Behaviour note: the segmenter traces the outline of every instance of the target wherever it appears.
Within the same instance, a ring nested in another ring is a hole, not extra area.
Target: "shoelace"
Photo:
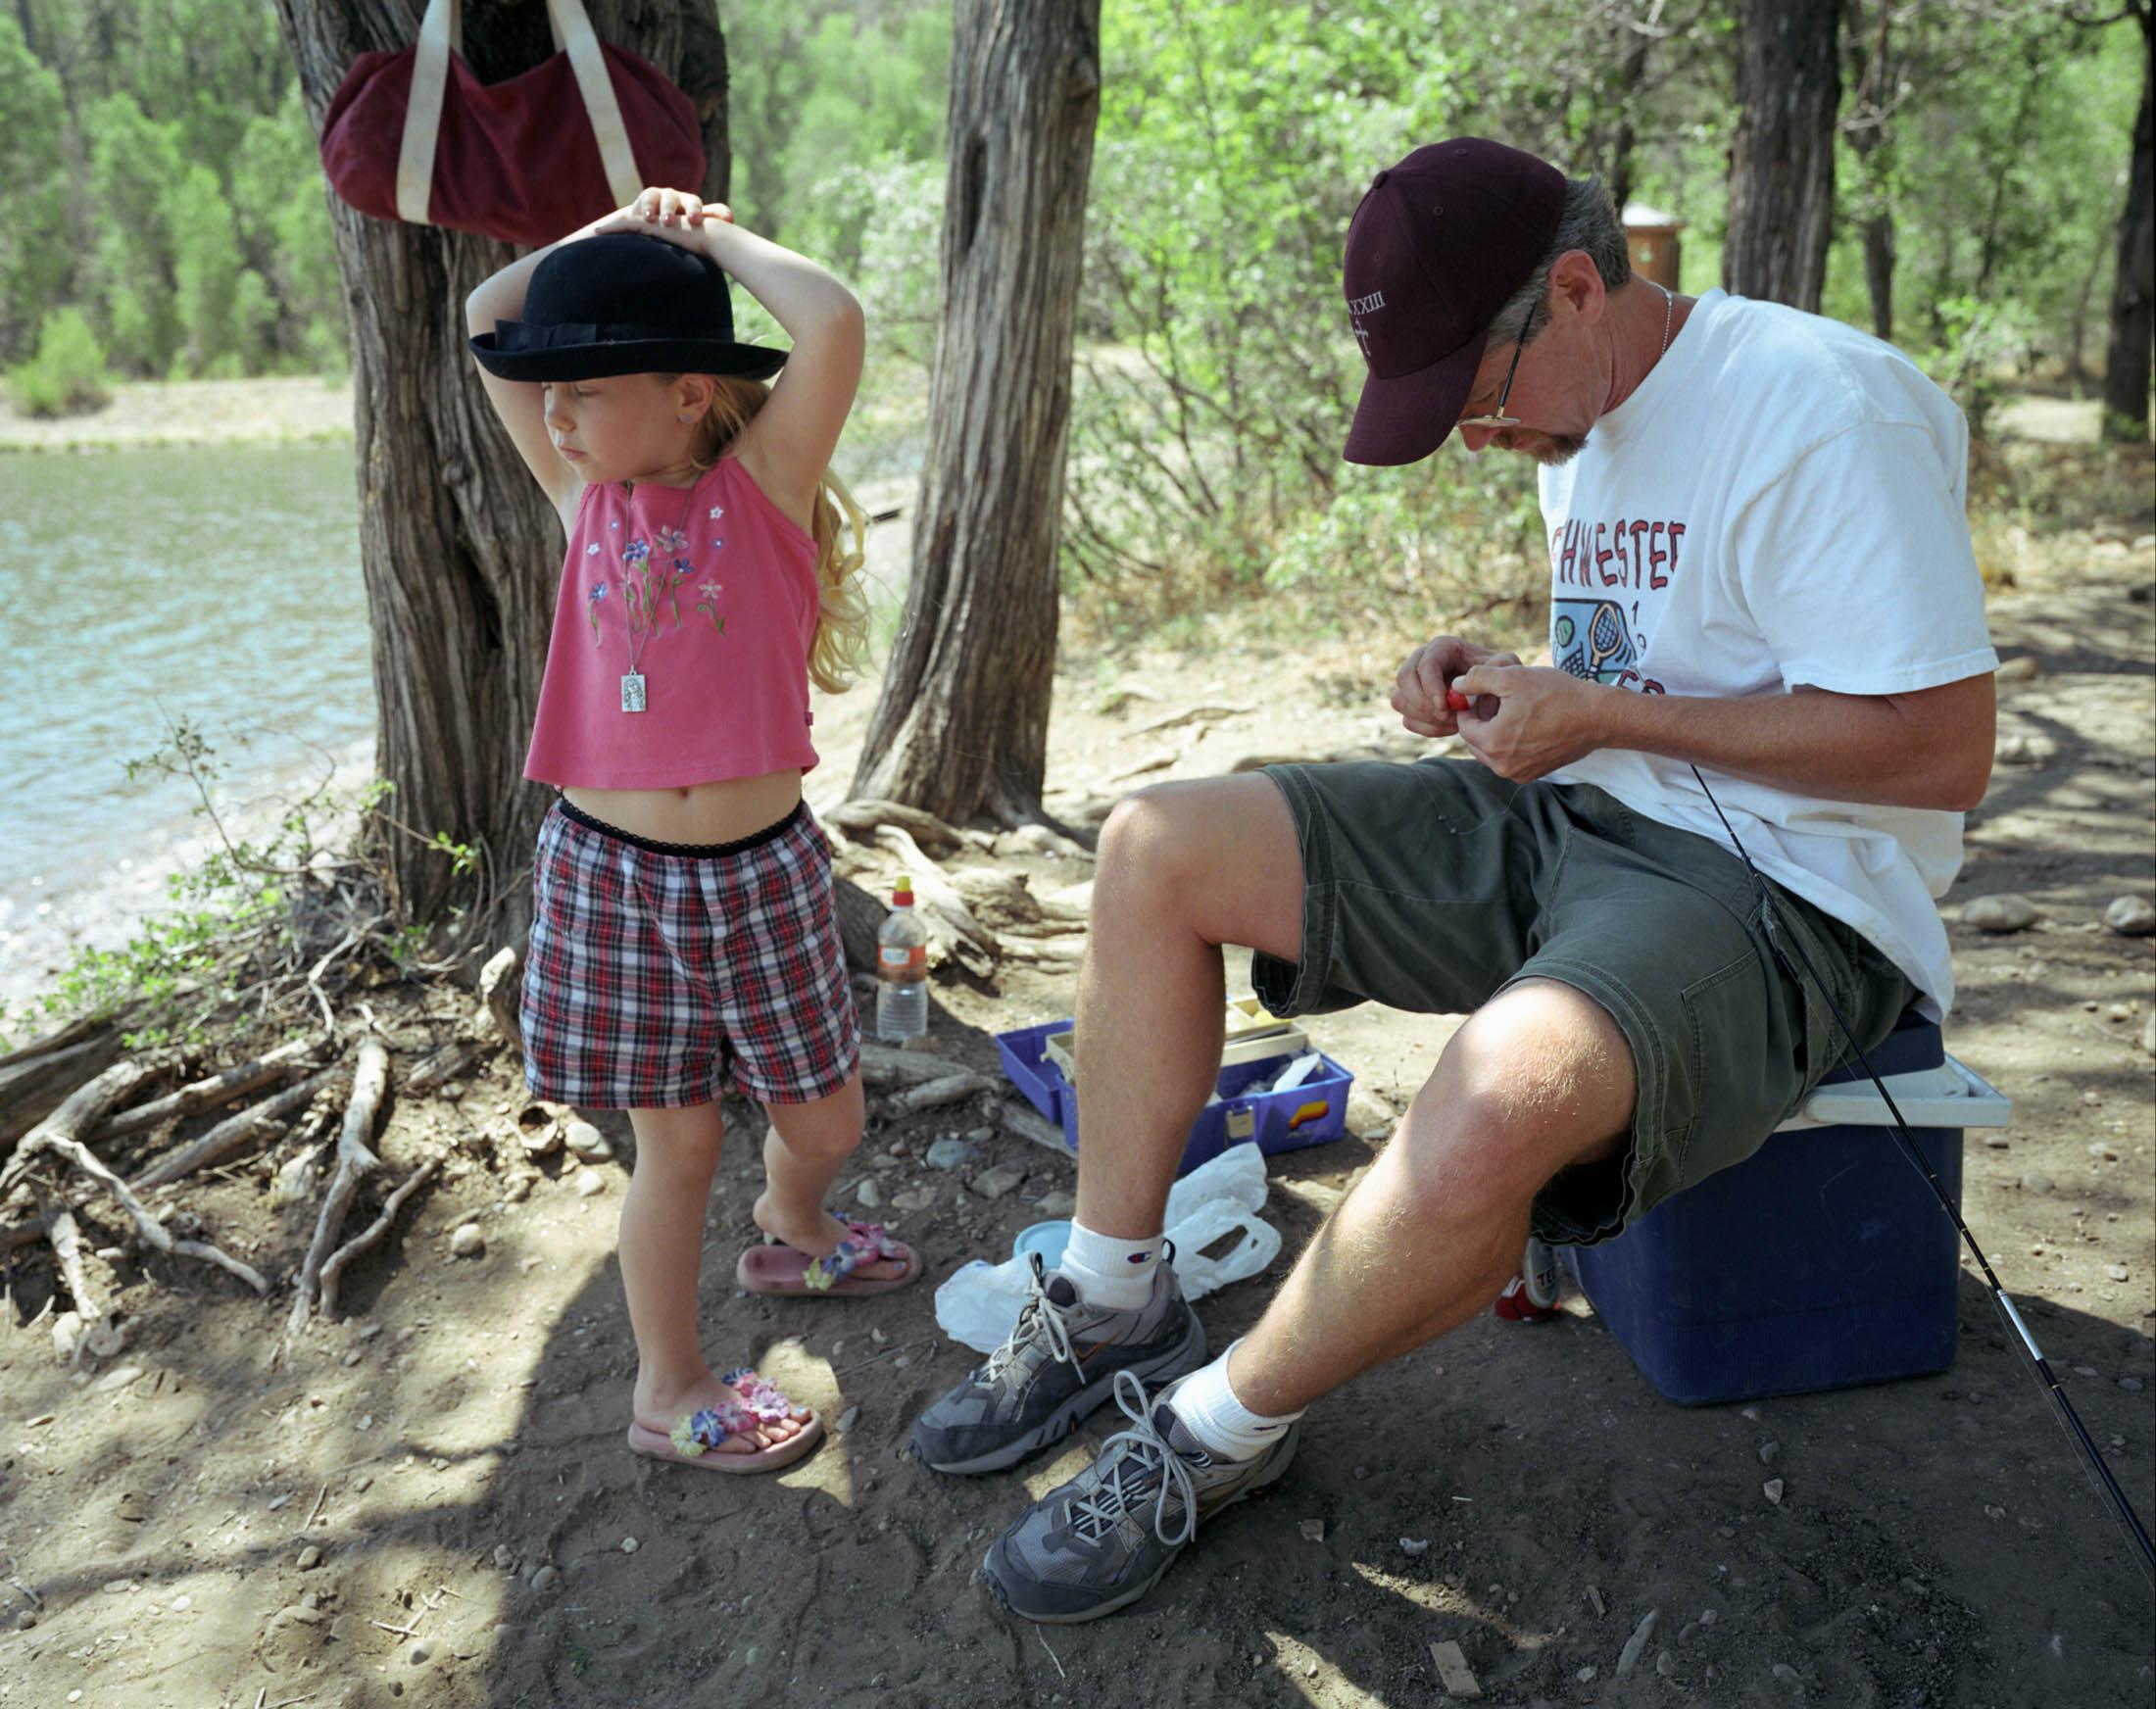
[[[1079,1370],[1082,1381],[1086,1373],[1074,1353],[1072,1342],[1060,1310],[1046,1293],[1045,1272],[1037,1253],[1032,1259],[1027,1280],[1028,1296],[1010,1336],[991,1356],[981,1375],[990,1382],[1000,1377],[1030,1339],[1036,1325],[1055,1357]]]
[[[1195,1485],[1188,1467],[1152,1423],[1143,1384],[1125,1368],[1114,1375],[1114,1399],[1134,1427],[1107,1439],[1097,1465],[1116,1461],[1094,1493],[1072,1499],[1071,1512],[1074,1525],[1091,1539],[1110,1529],[1151,1487],[1156,1490],[1152,1527],[1158,1540],[1170,1547],[1178,1547],[1195,1536],[1197,1502]],[[1175,1535],[1166,1530],[1170,1491],[1182,1498],[1181,1519]],[[1135,1475],[1126,1470],[1130,1459],[1139,1462]],[[1156,1488],[1149,1475],[1156,1470],[1160,1476]],[[1118,1451],[1127,1448],[1126,1456],[1117,1460]]]

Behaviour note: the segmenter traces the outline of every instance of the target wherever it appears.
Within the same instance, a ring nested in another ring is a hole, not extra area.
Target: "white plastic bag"
[[[937,1323],[946,1335],[984,1354],[1001,1345],[1013,1329],[1027,1297],[1030,1258],[1016,1256],[994,1266],[976,1258],[947,1278],[936,1290],[934,1306]]]
[[[1280,1231],[1231,1198],[1210,1199],[1166,1232],[1175,1251],[1173,1265],[1186,1300],[1198,1300],[1227,1285],[1259,1273],[1280,1251],[1283,1240]],[[1237,1243],[1211,1257],[1205,1250],[1230,1235],[1238,1235]]]
[[[1253,1213],[1262,1209],[1269,1194],[1263,1154],[1252,1140],[1227,1147],[1223,1151],[1172,1185],[1165,1208],[1164,1224],[1172,1236],[1176,1224],[1189,1218],[1200,1205],[1217,1198],[1231,1201]]]

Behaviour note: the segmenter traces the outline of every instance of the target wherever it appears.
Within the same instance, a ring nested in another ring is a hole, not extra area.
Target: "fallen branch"
[[[106,1119],[85,1137],[93,1141],[116,1139],[148,1129],[169,1118],[189,1116],[219,1107],[286,1077],[314,1050],[316,1041],[304,1039],[292,1042],[261,1057],[227,1069],[156,1099]]]
[[[485,1014],[490,1017],[500,1036],[521,1056],[523,1050],[518,1010],[522,962],[521,951],[514,944],[497,952],[482,968],[479,976],[478,991]]]
[[[415,1094],[430,1092],[437,1087],[457,1078],[475,1065],[484,1053],[479,1046],[469,1041],[460,1040],[435,1051],[424,1059],[406,1080],[407,1091]]]
[[[968,1070],[960,1070],[913,1087],[896,1097],[892,1102],[910,1112],[919,1112],[959,1102],[978,1094],[996,1090],[996,1083],[981,1074]]]
[[[977,977],[985,979],[992,973],[999,947],[997,939],[975,919],[961,895],[934,861],[928,858],[905,830],[887,823],[876,830],[876,841],[899,856],[912,877],[921,911],[934,939],[952,958]]]
[[[268,1294],[268,1283],[258,1272],[208,1243],[174,1238],[125,1184],[80,1142],[64,1136],[52,1136],[44,1142],[45,1150],[64,1157],[111,1194],[130,1215],[139,1233],[151,1245],[166,1253],[199,1258],[223,1268],[246,1283],[260,1294]]]
[[[123,1049],[120,1019],[81,1018],[0,1058],[0,1151],[48,1117],[71,1091],[112,1066]]]
[[[351,1259],[379,1243],[386,1235],[403,1203],[438,1171],[440,1158],[429,1158],[385,1199],[375,1220],[358,1236],[343,1245],[323,1263],[318,1279],[318,1314],[325,1319],[335,1316],[339,1284],[343,1268]]]
[[[162,1157],[134,1179],[131,1186],[143,1193],[218,1162],[304,1107],[338,1072],[334,1063],[273,1097],[224,1121],[180,1148]]]
[[[93,1339],[100,1339],[109,1326],[105,1307],[91,1287],[83,1268],[78,1230],[70,1207],[63,1199],[50,1198],[40,1192],[40,1210],[47,1239],[57,1256],[74,1312],[84,1323],[83,1333],[75,1343],[72,1363],[78,1361],[83,1346]]]
[[[380,1167],[380,1159],[368,1145],[387,1087],[388,1054],[380,1040],[369,1037],[361,1046],[351,1094],[337,1144],[337,1170],[325,1199],[298,1282],[285,1338],[287,1344],[305,1328],[318,1296],[321,1268],[330,1255],[352,1200],[365,1179]]]
[[[889,824],[910,834],[914,842],[940,855],[956,853],[967,846],[962,834],[936,815],[912,806],[881,799],[848,801],[817,816],[825,827],[835,827],[855,841],[867,843],[875,841],[878,827]]]
[[[863,1042],[860,1053],[860,1068],[863,1085],[871,1089],[882,1090],[895,1086],[915,1087],[946,1078],[956,1071],[953,1062],[930,1051],[903,1051]]]
[[[40,1151],[56,1137],[74,1139],[92,1128],[112,1109],[145,1082],[169,1070],[165,1058],[133,1057],[113,1064],[69,1095],[53,1112],[28,1133],[0,1171],[0,1200],[22,1180]]]
[[[1200,704],[1157,718],[1132,729],[1128,735],[1135,737],[1156,733],[1190,722],[1212,722],[1247,714],[1257,710],[1255,704]]]

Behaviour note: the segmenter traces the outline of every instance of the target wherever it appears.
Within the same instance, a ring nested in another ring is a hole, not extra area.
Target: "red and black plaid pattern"
[[[727,1086],[766,1104],[808,1102],[842,1088],[858,1066],[860,1038],[835,912],[828,847],[806,806],[769,837],[735,853],[663,854],[571,818],[557,805],[542,825],[534,865],[536,908],[520,1002],[527,1084],[535,1098],[595,1108],[683,1107],[714,1100]]]

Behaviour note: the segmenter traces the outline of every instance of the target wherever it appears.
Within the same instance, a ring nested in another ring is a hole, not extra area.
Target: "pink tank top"
[[[583,490],[571,530],[524,776],[557,785],[609,789],[670,788],[813,766],[807,660],[818,614],[813,541],[764,495],[734,458],[725,458],[687,490],[652,484],[598,483]]]

